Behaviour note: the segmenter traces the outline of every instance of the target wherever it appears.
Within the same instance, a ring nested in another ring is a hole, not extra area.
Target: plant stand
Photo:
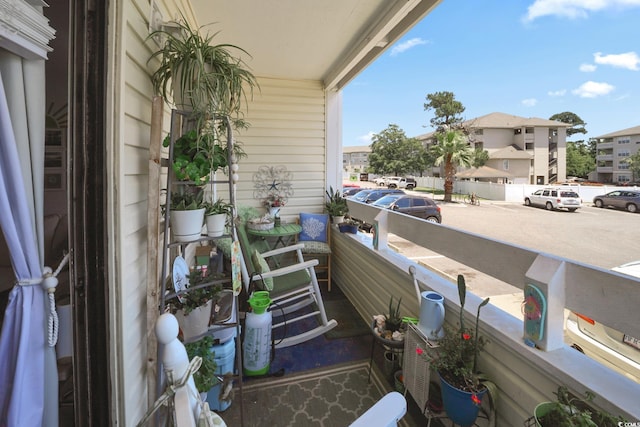
[[[385,359],[385,364],[387,360],[386,355],[391,353],[391,364],[395,361],[401,361],[403,357],[404,347],[404,340],[400,341],[386,339],[382,337],[375,332],[376,323],[374,320],[371,326],[371,331],[373,335],[372,345],[370,355],[370,359],[368,375],[368,381],[370,383],[374,352],[376,344],[381,345],[386,350]],[[390,367],[391,371],[387,376],[391,377],[397,368],[395,367]]]

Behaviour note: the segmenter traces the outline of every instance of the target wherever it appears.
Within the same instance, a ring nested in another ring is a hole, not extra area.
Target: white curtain
[[[0,225],[9,249],[17,281],[10,294],[0,337],[0,426],[58,426],[58,385],[55,350],[48,338],[47,324],[51,313],[47,293],[42,284],[44,251],[43,246],[43,201],[45,89],[44,60],[26,60],[0,48]]]

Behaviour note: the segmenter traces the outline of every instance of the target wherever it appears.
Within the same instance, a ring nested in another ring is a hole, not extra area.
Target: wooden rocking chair
[[[275,344],[275,348],[282,348],[298,344],[314,338],[325,333],[335,327],[337,323],[335,319],[328,320],[326,314],[320,290],[314,268],[318,263],[317,259],[304,261],[302,250],[303,244],[296,244],[261,253],[250,241],[247,235],[244,223],[239,223],[236,228],[242,252],[244,264],[243,273],[243,283],[248,294],[254,290],[268,290],[272,301],[270,308],[274,317],[274,323],[272,328],[275,332],[280,328],[286,329],[295,323],[308,318],[318,319],[317,325],[311,329],[292,336],[286,336]],[[283,266],[271,271],[266,260],[274,256],[279,257]],[[283,261],[294,257],[294,263],[289,266]],[[298,313],[303,308],[313,304],[313,309]]]

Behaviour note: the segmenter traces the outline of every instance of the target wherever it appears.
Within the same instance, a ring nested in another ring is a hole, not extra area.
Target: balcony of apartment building
[[[596,144],[596,148],[598,151],[608,149],[613,149],[613,147],[614,145],[612,140],[607,140],[603,142],[599,142]]]
[[[419,315],[419,304],[412,276],[409,272],[411,266],[422,290],[434,290],[445,297],[447,325],[454,327],[459,321],[460,308],[455,279],[442,272],[433,271],[389,248],[387,242],[390,233],[414,245],[428,249],[498,283],[511,285],[514,292],[508,300],[515,308],[510,313],[493,299],[482,311],[479,332],[490,340],[481,354],[480,368],[498,385],[497,426],[520,426],[532,415],[534,407],[563,384],[578,392],[590,390],[598,396],[594,402],[597,407],[620,414],[633,421],[640,420],[640,384],[616,373],[564,344],[564,320],[565,310],[587,313],[598,321],[634,336],[640,336],[640,324],[636,302],[630,295],[637,291],[640,280],[606,270],[473,234],[349,200],[350,215],[370,223],[378,222],[377,244],[375,248],[371,235],[332,233],[333,277],[363,318],[370,320],[372,313],[384,313],[390,297],[402,298],[404,312],[411,316]],[[520,307],[524,286],[534,284],[546,293],[547,314],[544,338],[536,347],[527,346],[523,339],[523,322]],[[482,299],[471,292],[467,297],[464,316],[471,322]],[[596,303],[605,300],[606,304]]]
[[[608,162],[613,160],[613,148],[612,146],[608,148],[602,147],[599,145],[597,149],[596,160],[600,162]]]

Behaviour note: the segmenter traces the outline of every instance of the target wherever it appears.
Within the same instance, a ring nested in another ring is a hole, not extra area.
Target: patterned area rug
[[[361,415],[391,389],[388,384],[380,381],[381,376],[374,365],[370,384],[368,380],[369,362],[365,360],[296,374],[283,377],[252,381],[243,386],[243,426],[283,427],[308,426],[347,426]],[[220,414],[228,426],[240,426],[240,410],[239,393],[236,389],[233,403],[228,409]]]

